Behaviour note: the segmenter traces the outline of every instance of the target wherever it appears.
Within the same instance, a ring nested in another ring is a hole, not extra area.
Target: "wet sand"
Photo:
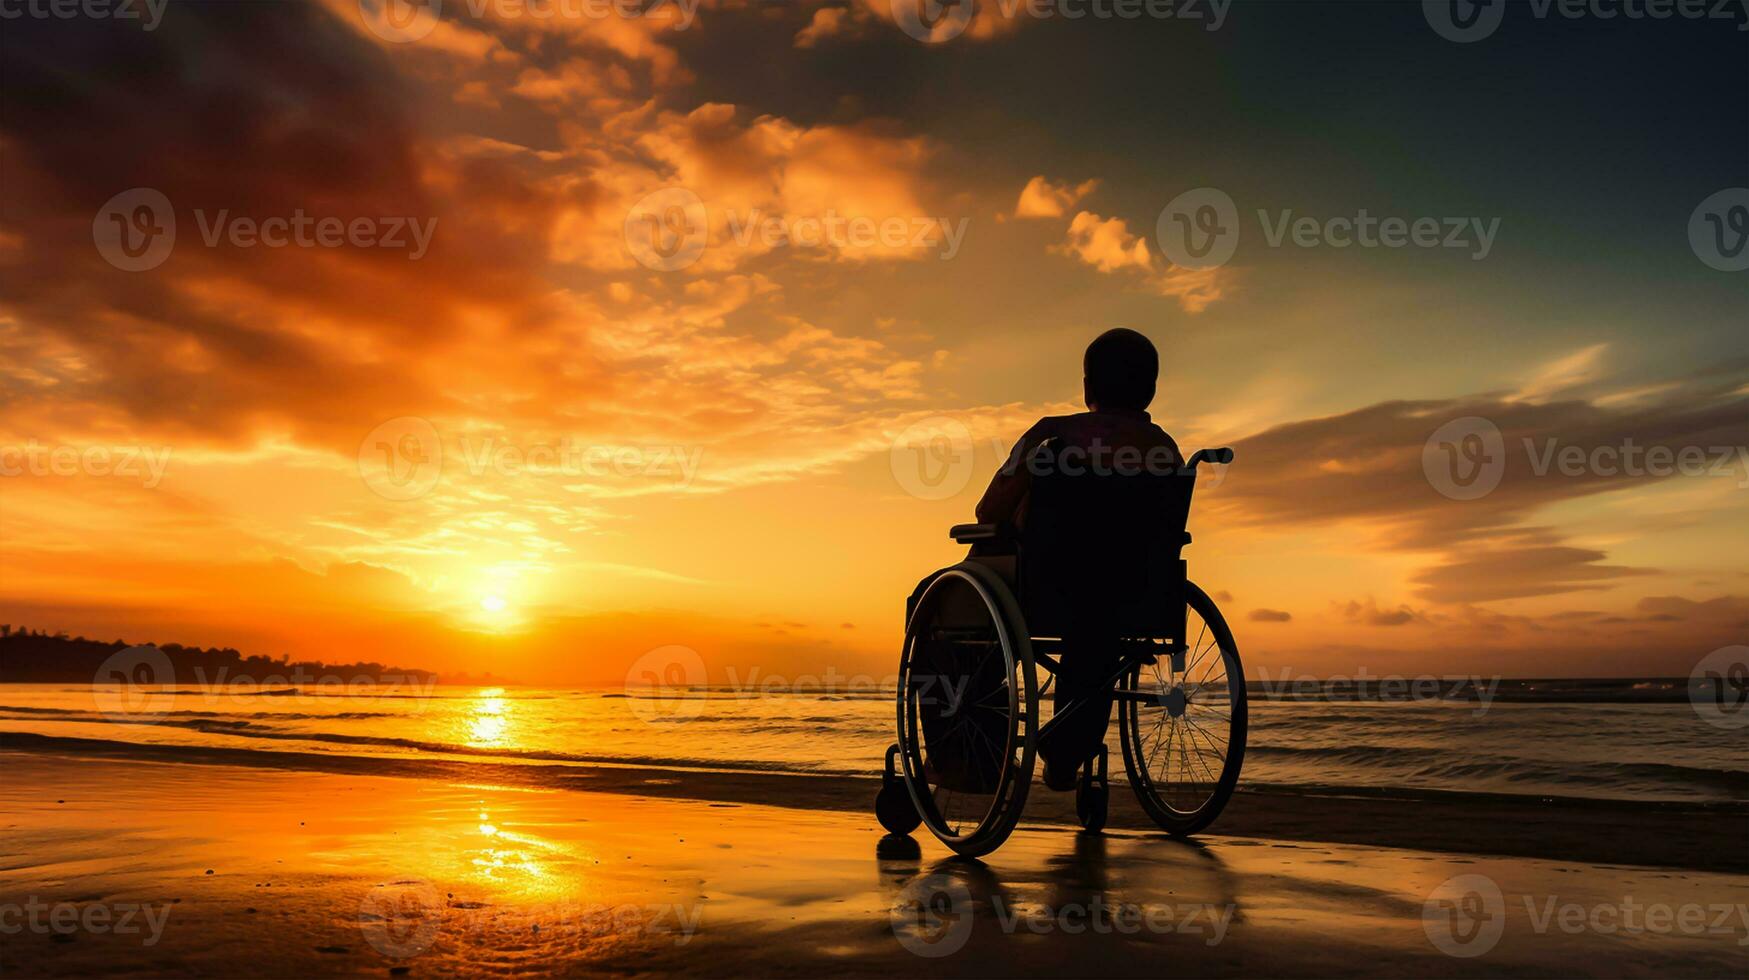
[[[453,777],[424,779],[0,752],[0,929],[0,975],[110,974],[231,976],[678,973],[713,975],[1093,975],[1742,976],[1749,963],[1749,877],[1711,872],[1220,836],[1192,845],[1123,830],[1092,839],[1060,828],[1027,826],[985,863],[956,860],[932,840],[885,839],[870,815],[602,792]],[[1620,907],[1721,910],[1696,929],[1605,929]],[[84,921],[101,906],[110,925],[28,928],[21,910],[34,905],[40,920]]]
[[[1534,857],[1598,863],[1620,863],[1749,874],[1749,806],[1742,804],[1696,804],[1429,792],[1401,793],[1347,789],[1281,791],[1242,785],[1214,828],[1224,835],[1275,840],[1380,845],[1449,853]],[[341,754],[145,744],[0,732],[0,751],[55,752],[87,758],[173,762],[202,766],[231,766],[500,784],[719,802],[776,804],[794,808],[869,813],[878,784],[877,779],[770,772],[729,772],[623,766],[522,764],[415,757],[361,757]],[[1051,793],[1036,781],[1025,810],[1028,823],[1075,826],[1073,795]],[[1147,831],[1155,829],[1126,787],[1114,785],[1108,828]]]

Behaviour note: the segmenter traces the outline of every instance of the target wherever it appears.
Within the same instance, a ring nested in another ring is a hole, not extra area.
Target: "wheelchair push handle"
[[[1209,462],[1225,465],[1231,463],[1234,457],[1232,448],[1224,448],[1198,450],[1190,459],[1188,465],[1193,471],[1200,463]]]

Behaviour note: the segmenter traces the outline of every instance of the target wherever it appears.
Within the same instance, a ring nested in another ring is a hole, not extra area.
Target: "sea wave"
[[[1650,783],[1730,792],[1739,798],[1749,799],[1749,770],[1693,766],[1674,763],[1564,760],[1558,762],[1519,758],[1479,757],[1469,754],[1414,747],[1367,745],[1325,746],[1256,745],[1247,749],[1247,757],[1261,760],[1278,759],[1290,762],[1293,769],[1321,769],[1333,777],[1362,768],[1388,769],[1407,778],[1460,785],[1470,784],[1531,783],[1551,787],[1632,789]]]

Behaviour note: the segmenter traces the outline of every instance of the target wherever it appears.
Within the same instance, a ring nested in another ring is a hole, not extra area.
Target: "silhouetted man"
[[[1042,419],[1025,433],[1002,468],[997,472],[975,510],[979,523],[1009,525],[1025,533],[1030,488],[1041,450],[1054,458],[1043,462],[1071,473],[1070,465],[1093,471],[1103,466],[1121,470],[1127,460],[1152,472],[1179,468],[1184,461],[1174,440],[1150,419],[1147,409],[1154,397],[1159,368],[1157,351],[1145,335],[1119,327],[1097,337],[1084,354],[1084,397],[1088,412]],[[1054,703],[1059,710],[1071,700],[1084,699],[1084,705],[1062,720],[1039,750],[1045,764],[1044,780],[1053,790],[1073,789],[1078,768],[1100,747],[1109,720],[1112,690],[1103,683],[1119,661],[1114,637],[1103,636],[1096,628],[1067,637],[1055,686]]]

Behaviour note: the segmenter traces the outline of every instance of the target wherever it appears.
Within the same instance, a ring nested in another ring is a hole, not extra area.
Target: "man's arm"
[[[1031,472],[1024,462],[1045,438],[1041,431],[1044,424],[1042,420],[1026,432],[1016,444],[1007,460],[997,471],[975,509],[975,515],[979,523],[992,524],[1013,524],[1030,488]]]

